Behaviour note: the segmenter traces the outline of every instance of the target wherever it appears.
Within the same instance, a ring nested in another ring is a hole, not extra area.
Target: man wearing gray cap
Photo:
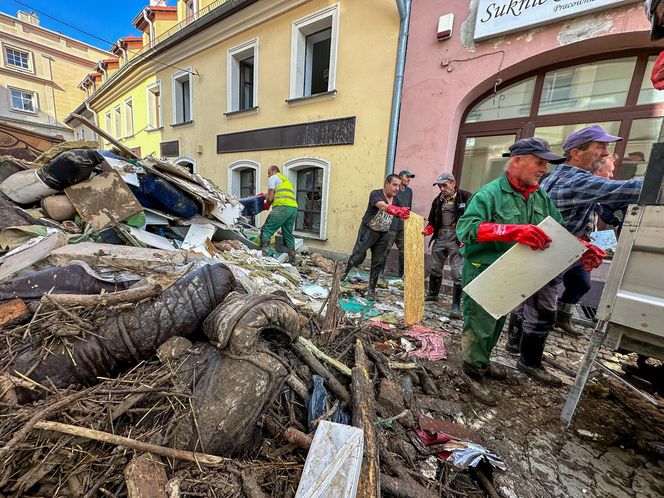
[[[600,125],[593,125],[574,132],[567,137],[563,145],[565,162],[561,164],[542,182],[542,186],[562,215],[565,228],[572,234],[585,241],[590,240],[589,235],[594,226],[593,219],[598,205],[625,205],[637,202],[643,183],[643,177],[626,180],[613,180],[600,176],[593,175],[593,163],[604,156],[608,156],[607,143],[621,141],[621,137],[610,135]],[[590,272],[585,269],[581,263],[577,262],[564,273],[562,279],[566,288],[557,305],[556,329],[574,335],[581,335],[571,324],[572,308],[591,288]]]
[[[480,188],[470,200],[463,215],[458,220],[456,232],[463,245],[461,251],[464,258],[462,274],[464,286],[469,283],[493,263],[516,243],[525,245],[534,250],[547,250],[552,240],[537,225],[550,215],[562,225],[563,219],[549,197],[539,186],[540,179],[547,171],[547,162],[562,163],[565,158],[552,152],[545,140],[534,138],[518,140],[510,147],[509,160],[505,174]],[[490,355],[500,336],[506,317],[497,320],[465,293],[463,297],[464,326],[462,336],[463,370],[465,380],[472,394],[481,402],[492,405],[496,404],[495,394],[484,382],[485,376],[504,378],[507,372],[500,366],[490,362]],[[539,326],[552,328],[555,316],[555,299],[551,302],[545,302],[537,298],[540,291],[524,303],[523,339],[529,339],[531,343],[522,344],[522,354],[517,363],[517,368],[535,379],[552,384],[559,384],[561,380],[545,371],[541,361],[547,336],[526,333],[532,331],[539,332]],[[589,265],[600,264],[590,248],[581,258]]]
[[[439,195],[433,200],[428,218],[428,224],[421,233],[426,236],[432,236],[429,244],[433,244],[432,251],[432,265],[429,280],[429,288],[426,301],[436,301],[441,287],[444,263],[449,257],[449,264],[453,283],[452,304],[450,318],[455,319],[461,318],[461,311],[460,306],[462,289],[461,282],[461,266],[463,260],[460,253],[460,243],[456,235],[456,224],[471,196],[470,192],[458,189],[452,172],[445,172],[437,177],[433,185],[439,187]]]

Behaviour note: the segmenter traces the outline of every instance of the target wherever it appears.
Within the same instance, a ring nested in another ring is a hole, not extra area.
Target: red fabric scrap
[[[446,352],[443,340],[443,336],[449,335],[437,330],[425,327],[421,325],[416,324],[411,326],[404,336],[416,339],[421,342],[421,348],[410,352],[407,356],[413,356],[425,359],[431,361],[436,361],[442,359],[446,359]]]

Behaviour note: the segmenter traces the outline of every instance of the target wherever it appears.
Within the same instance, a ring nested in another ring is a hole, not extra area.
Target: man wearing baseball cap
[[[452,295],[452,305],[449,317],[455,319],[461,318],[461,311],[460,307],[462,290],[461,282],[461,273],[462,259],[460,251],[460,243],[456,235],[456,224],[472,194],[467,191],[458,189],[454,175],[450,172],[444,172],[436,178],[433,185],[438,187],[439,191],[432,203],[428,218],[428,224],[421,233],[426,236],[432,235],[429,245],[434,244],[431,251],[432,257],[431,272],[429,276],[429,287],[426,301],[437,301],[442,282],[444,262],[448,259],[453,284]]]
[[[398,273],[399,277],[403,277],[404,271],[405,247],[404,249],[404,224],[403,219],[395,216],[389,229],[387,239],[387,246],[385,252],[381,273],[383,273],[386,259],[392,247],[396,243],[398,251]],[[409,187],[410,180],[416,176],[405,168],[398,173],[400,180],[399,190],[396,196],[398,198],[400,206],[412,209],[413,190]]]
[[[594,226],[593,219],[598,206],[624,206],[637,202],[643,183],[643,177],[626,180],[614,180],[599,176],[593,175],[593,163],[602,157],[609,155],[607,148],[608,143],[620,141],[621,137],[610,135],[600,125],[593,125],[571,133],[564,142],[563,147],[565,162],[559,165],[542,183],[542,188],[546,191],[564,219],[564,226],[569,232],[581,239],[587,241]],[[562,279],[565,286],[565,290],[558,302],[555,329],[574,335],[581,335],[571,324],[572,308],[591,288],[590,272],[578,261],[563,274]]]
[[[457,222],[456,233],[462,243],[461,252],[464,257],[462,275],[463,282],[466,286],[516,243],[525,245],[534,250],[546,251],[552,240],[537,225],[550,215],[562,225],[563,219],[549,197],[539,186],[540,179],[547,171],[547,163],[561,164],[565,158],[551,151],[547,141],[536,138],[518,140],[510,147],[509,158],[505,174],[480,188],[470,200],[464,213]],[[484,404],[496,405],[496,397],[485,381],[485,377],[504,378],[507,374],[503,367],[490,362],[490,355],[500,336],[506,317],[496,320],[468,295],[463,295],[464,328],[462,334],[463,371],[465,381],[473,395]],[[523,323],[522,354],[517,363],[517,368],[532,377],[543,382],[559,385],[561,380],[545,371],[541,362],[546,336],[538,333],[541,327],[548,331],[553,325],[555,314],[555,296],[551,303],[538,300],[539,291],[523,304]],[[590,249],[582,257],[589,265],[599,263]]]

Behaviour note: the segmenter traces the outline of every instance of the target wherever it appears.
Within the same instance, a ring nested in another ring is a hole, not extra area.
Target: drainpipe
[[[103,75],[103,80],[104,82],[108,80],[108,75],[103,63],[101,61],[97,66],[98,69],[100,69]]]
[[[388,140],[388,146],[386,166],[386,176],[393,173],[395,162],[400,109],[402,98],[402,91],[405,68],[407,42],[409,34],[409,25],[412,0],[396,0],[397,7],[401,21],[397,55],[391,112]]]
[[[143,16],[144,20],[148,23],[149,29],[148,35],[149,41],[149,46],[152,47],[153,45],[153,24],[151,20],[149,18],[147,14],[148,9],[147,7],[143,9]]]
[[[118,47],[122,54],[123,62],[123,64],[126,64],[128,61],[127,57],[127,53],[126,49],[122,46],[122,42],[118,41],[117,43],[116,41],[116,46]]]
[[[97,118],[97,114],[90,106],[87,100],[84,103],[86,108],[91,114],[93,119],[93,123],[98,126],[99,126]],[[97,140],[99,142],[100,137],[97,133]],[[94,130],[90,130],[95,134]]]

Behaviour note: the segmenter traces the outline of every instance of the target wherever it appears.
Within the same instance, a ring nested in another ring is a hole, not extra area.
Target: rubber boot
[[[296,254],[295,249],[287,249],[288,260],[289,264],[293,265],[294,267],[296,264]]]
[[[428,293],[424,301],[437,301],[438,297],[442,283],[442,276],[429,275],[429,288]]]
[[[365,296],[365,298],[372,301],[376,301],[376,288],[379,277],[378,271],[377,273],[370,272],[369,280],[369,284]]]
[[[505,348],[509,353],[519,354],[520,344],[523,328],[523,320],[515,313],[511,313],[510,316],[508,326],[508,338]]]
[[[486,384],[484,375],[471,365],[464,363],[462,377],[472,396],[484,404],[491,406],[497,406],[497,399],[492,389]]]
[[[263,256],[269,256],[269,251],[270,245],[269,240],[267,241],[263,241],[261,238],[261,251]]]
[[[462,318],[460,306],[461,300],[462,288],[461,284],[454,284],[453,289],[453,293],[452,306],[451,311],[449,317],[452,319],[458,319]]]
[[[345,281],[348,277],[349,274],[352,269],[352,265],[348,262],[345,269],[340,277],[340,278],[341,281]]]
[[[559,301],[557,304],[557,309],[556,320],[554,328],[559,331],[576,337],[583,336],[583,333],[575,328],[571,323],[573,304],[564,303]]]
[[[523,333],[520,345],[520,357],[517,363],[517,369],[534,379],[549,385],[556,387],[560,387],[562,383],[561,379],[547,372],[542,365],[541,359],[543,354],[547,335],[534,334],[530,333]]]

